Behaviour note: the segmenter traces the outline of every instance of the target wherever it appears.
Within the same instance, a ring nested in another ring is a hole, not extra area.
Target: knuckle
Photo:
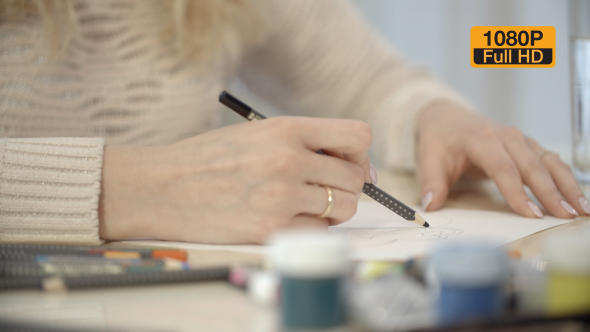
[[[562,172],[564,173],[573,174],[572,170],[570,166],[566,164],[561,161],[559,161],[557,165],[558,169]]]
[[[517,141],[525,140],[525,136],[524,135],[519,129],[512,127],[506,127],[505,129],[504,127],[503,134],[508,138],[511,140]]]
[[[357,203],[356,196],[352,194],[348,193],[345,195],[343,195],[342,200],[343,200],[342,205],[342,214],[343,220],[341,221],[346,221],[350,219],[356,214],[357,210]]]
[[[272,198],[276,203],[284,200],[289,196],[290,196],[295,189],[287,183],[282,181],[274,181],[276,182],[269,183],[266,187],[266,196]]]
[[[367,145],[367,146],[371,144],[373,136],[371,126],[365,122],[358,120],[351,120],[351,124],[352,128],[351,129],[363,143]]]
[[[290,125],[291,122],[289,118],[285,117],[273,117],[269,119],[266,119],[265,121],[271,128],[282,127]]]
[[[347,194],[346,197],[346,213],[344,216],[344,221],[348,220],[353,217],[356,213],[358,205],[357,203],[356,196],[355,196],[351,194]]]
[[[265,122],[269,121],[268,122],[270,128],[274,129],[277,133],[282,134],[289,134],[293,132],[298,130],[300,126],[299,122],[296,118],[292,117],[286,117],[280,116],[282,117],[275,117],[265,120]]]
[[[499,162],[494,168],[493,166],[493,173],[494,175],[503,177],[510,176],[515,177],[513,176],[520,177],[518,170],[514,164],[510,162],[504,161],[503,162]]]
[[[299,167],[301,155],[296,151],[292,149],[288,148],[281,148],[274,152],[269,155],[269,158],[266,158],[265,163],[265,168],[271,171],[282,174],[285,173],[291,174],[292,172],[297,170]]]
[[[537,174],[541,173],[542,174],[547,174],[547,170],[545,166],[539,160],[535,158],[531,158],[526,164],[526,168],[527,172],[525,173]]]
[[[524,138],[527,143],[528,144],[530,145],[528,146],[533,146],[538,145],[535,140],[528,136],[524,135]]]
[[[491,140],[496,139],[498,134],[497,132],[497,128],[493,125],[488,124],[483,126],[477,131],[478,136],[482,139],[487,140]]]
[[[356,214],[358,207],[358,203],[355,197],[351,197],[351,202],[350,207],[349,214],[345,221],[350,219]]]
[[[292,186],[285,182],[281,181],[271,181],[263,184],[252,190],[248,203],[262,213],[267,214],[278,213],[285,210],[289,206],[291,197],[296,190],[295,186]]]
[[[363,190],[362,189],[365,183],[365,175],[363,170],[360,166],[354,165],[352,168],[352,173],[351,180],[353,183],[354,188],[358,190],[359,192]]]

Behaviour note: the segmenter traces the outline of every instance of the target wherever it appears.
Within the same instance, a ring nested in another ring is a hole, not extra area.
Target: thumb
[[[450,182],[450,174],[449,167],[445,155],[441,150],[434,148],[420,148],[418,159],[418,164],[417,173],[421,188],[422,208],[425,211],[432,211],[440,209],[443,205],[448,195]]]

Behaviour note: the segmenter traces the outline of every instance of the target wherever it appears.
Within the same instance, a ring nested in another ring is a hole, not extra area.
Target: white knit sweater
[[[351,6],[339,0],[320,0],[274,1],[278,10],[273,15],[270,37],[260,46],[248,50],[237,65],[217,64],[196,75],[184,69],[168,51],[162,48],[158,35],[161,28],[156,7],[149,1],[104,0],[100,1],[78,1],[76,6],[79,28],[64,55],[55,63],[49,63],[42,22],[33,18],[19,22],[0,22],[0,167],[0,242],[19,242],[99,243],[97,210],[100,188],[103,144],[159,145],[172,143],[218,127],[222,108],[217,101],[218,94],[238,77],[254,92],[290,114],[324,117],[358,118],[371,124],[374,134],[373,154],[381,157],[381,164],[405,169],[413,167],[413,141],[414,119],[419,110],[432,103],[442,101],[463,103],[459,97],[423,72],[407,65],[363,21]]]

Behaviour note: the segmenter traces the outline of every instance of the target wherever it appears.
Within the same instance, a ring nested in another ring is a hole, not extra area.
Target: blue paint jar
[[[280,294],[280,309],[282,329],[287,331],[318,330],[335,328],[343,325],[347,322],[345,283],[350,270],[350,250],[344,237],[329,235],[324,232],[301,231],[281,234],[272,239],[270,249],[271,264],[278,273],[281,281]]]
[[[505,250],[492,244],[483,242],[456,242],[434,250],[429,260],[429,267],[432,279],[437,289],[437,304],[438,321],[441,325],[445,325],[473,320],[491,318],[501,314],[504,301],[504,291],[509,271],[508,257]]]

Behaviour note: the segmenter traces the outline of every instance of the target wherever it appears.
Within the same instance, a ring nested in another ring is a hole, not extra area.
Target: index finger
[[[521,215],[528,217],[542,217],[540,210],[530,200],[524,189],[520,172],[503,146],[496,141],[484,141],[483,144],[474,144],[470,145],[467,151],[471,158],[472,162],[483,170],[489,178],[495,182],[498,188],[505,198],[508,204],[513,210]]]

